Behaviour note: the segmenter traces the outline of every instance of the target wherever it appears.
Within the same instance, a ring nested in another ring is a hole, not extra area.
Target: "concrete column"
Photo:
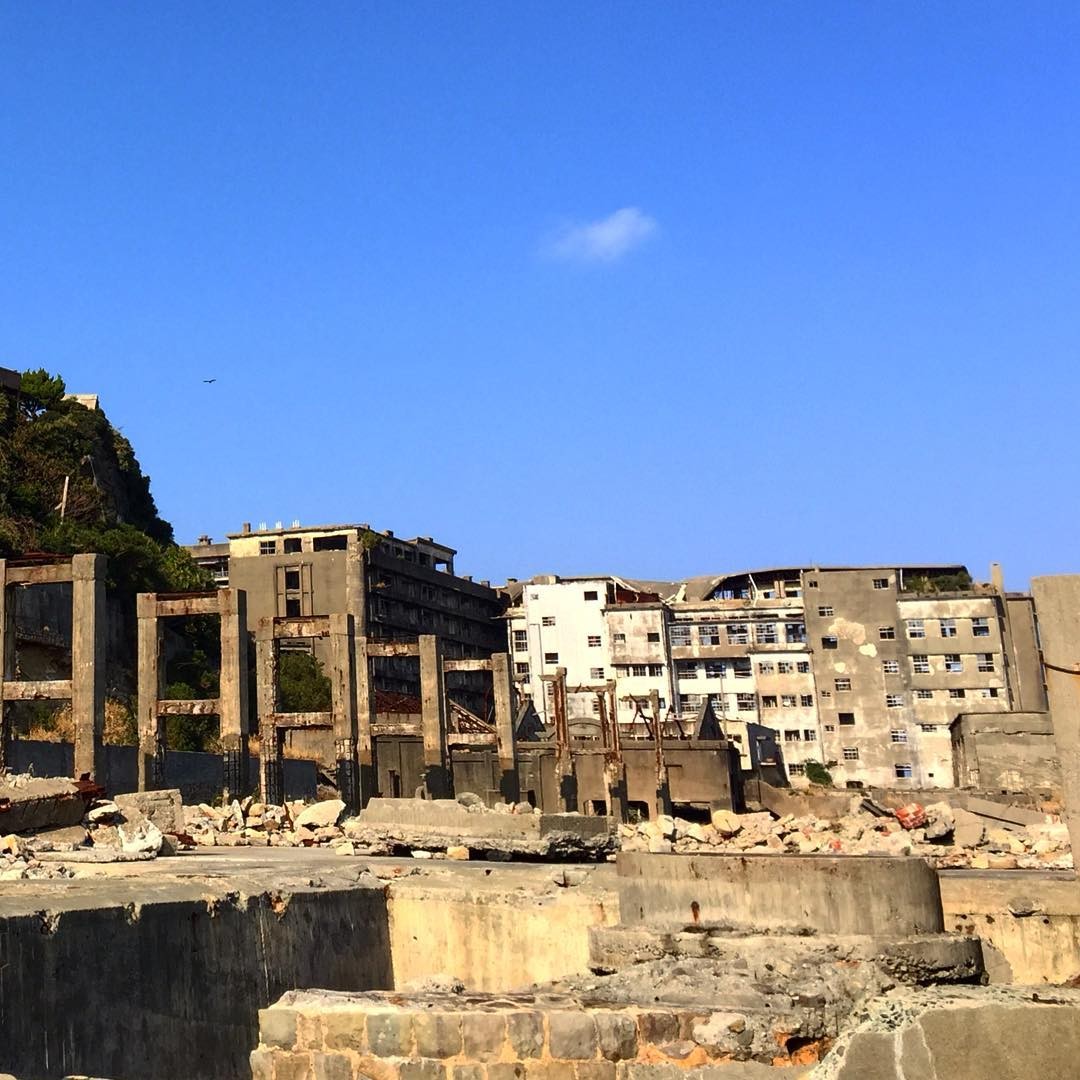
[[[8,751],[10,740],[10,725],[4,702],[4,679],[14,679],[15,655],[15,603],[14,590],[7,587],[6,572],[6,560],[0,558],[0,769],[6,768],[8,763]]]
[[[160,662],[163,626],[156,613],[156,594],[141,593],[137,595],[138,649],[138,691],[136,716],[138,733],[138,789],[144,791],[162,787],[164,780],[164,723],[158,713],[162,676]]]
[[[85,554],[72,557],[73,594],[72,687],[72,710],[74,730],[74,772],[77,779],[86,775],[100,784],[106,781],[103,739],[106,666],[105,556]]]
[[[515,719],[513,682],[510,656],[506,653],[492,654],[491,661],[497,753],[500,771],[500,790],[504,800],[513,803],[520,801],[520,785],[517,767],[514,723]]]
[[[332,706],[336,766],[339,795],[351,812],[356,813],[360,809],[359,768],[357,757],[358,739],[355,682],[353,674],[354,650],[354,624],[352,616],[346,613],[330,614],[331,678]]]
[[[1073,851],[1080,854],[1080,575],[1055,575],[1033,578],[1032,589],[1037,614],[1050,710],[1061,768],[1065,815]]]
[[[627,818],[626,777],[617,723],[616,700],[614,684],[609,682],[607,691],[598,695],[602,730],[604,738],[604,776],[608,799],[608,815],[618,822],[625,822]]]
[[[656,802],[657,814],[671,815],[673,810],[668,771],[664,754],[663,737],[663,727],[659,703],[659,692],[653,689],[648,697],[653,720],[656,758]]]
[[[559,811],[575,813],[578,809],[578,791],[568,723],[566,680],[566,669],[558,666],[553,681],[553,717],[556,748],[555,772]]]
[[[453,787],[447,751],[445,681],[441,643],[435,635],[420,635],[419,641],[422,723],[425,770],[424,784],[428,798],[452,798]]]
[[[261,750],[260,757],[260,798],[267,804],[280,804],[284,797],[283,768],[283,734],[276,728],[275,719],[278,708],[278,678],[277,674],[278,644],[273,635],[273,618],[265,617],[259,620],[256,632],[256,685],[258,720]]]
[[[365,578],[366,566],[366,552],[358,537],[354,536],[349,538],[346,554],[346,611],[353,616],[355,634],[362,637],[367,635],[366,586]]]
[[[354,672],[356,692],[357,741],[357,754],[359,774],[360,805],[364,807],[377,790],[377,773],[372,732],[376,715],[376,699],[371,670],[371,661],[368,655],[368,639],[361,635],[354,635]]]
[[[247,599],[245,590],[226,588],[217,590],[220,624],[221,662],[219,676],[219,708],[220,738],[223,756],[223,797],[226,803],[247,794],[250,788],[248,746],[249,716]]]

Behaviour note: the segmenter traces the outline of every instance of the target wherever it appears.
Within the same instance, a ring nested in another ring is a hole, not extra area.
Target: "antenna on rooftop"
[[[263,521],[259,523],[259,531],[264,532],[267,530],[267,522]]]
[[[291,527],[295,529],[300,527],[301,523],[299,518],[292,519]]]
[[[274,526],[276,530],[281,530],[283,526],[282,520],[277,520]]]

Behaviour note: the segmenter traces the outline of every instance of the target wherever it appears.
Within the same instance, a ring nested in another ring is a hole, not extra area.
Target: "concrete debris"
[[[47,864],[38,858],[23,838],[9,834],[0,838],[0,881],[53,879],[70,878],[74,876],[73,872],[61,864],[52,863]]]
[[[953,809],[944,801],[923,806],[912,803],[885,817],[865,800],[854,802],[850,814],[831,820],[789,814],[779,818],[766,811],[742,815],[725,810],[713,811],[709,825],[661,815],[654,820],[619,827],[621,850],[689,854],[712,851],[726,853],[917,855],[939,868],[1012,869],[1072,869],[1073,862],[1066,825],[1048,814],[1043,822],[1021,826],[986,827],[979,816],[962,809]]]
[[[148,853],[156,855],[161,851],[164,838],[160,830],[148,819],[135,824],[127,825],[119,825],[118,830],[122,851],[126,853]]]
[[[328,800],[317,802],[304,808],[295,818],[295,825],[297,829],[303,828],[316,829],[336,826],[345,808],[345,803],[340,800]],[[238,803],[234,803],[237,812],[241,811]]]

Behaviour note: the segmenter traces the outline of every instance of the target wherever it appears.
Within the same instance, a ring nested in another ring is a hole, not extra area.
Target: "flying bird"
[[[206,384],[211,384],[217,382],[216,378],[211,378],[209,379],[203,379],[202,382]]]

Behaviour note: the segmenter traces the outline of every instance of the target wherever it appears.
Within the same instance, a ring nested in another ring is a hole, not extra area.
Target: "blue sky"
[[[61,371],[72,390],[96,391],[150,473],[157,502],[183,542],[262,521],[363,521],[407,535],[430,534],[459,548],[458,568],[487,578],[601,571],[665,578],[775,564],[964,560],[979,577],[999,558],[1014,589],[1033,574],[1079,570],[1077,465],[1080,106],[1079,11],[1074,4],[388,3],[4,5],[0,14],[0,365]]]

